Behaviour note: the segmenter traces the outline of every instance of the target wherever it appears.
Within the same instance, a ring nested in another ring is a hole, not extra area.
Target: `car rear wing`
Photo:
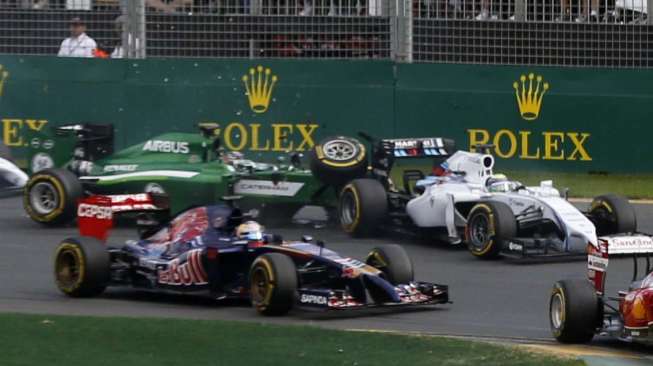
[[[615,255],[640,254],[649,254],[653,253],[653,237],[642,234],[635,234],[631,235],[619,235],[600,237],[599,241],[604,243],[607,247],[607,252],[609,256]]]
[[[588,245],[588,273],[590,281],[592,281],[598,293],[602,294],[604,290],[608,266],[610,257],[617,256],[632,255],[634,264],[633,271],[633,281],[637,279],[639,259],[644,258],[646,262],[645,274],[651,272],[651,255],[653,252],[653,239],[650,235],[638,233],[631,234],[622,234],[598,237],[598,247]]]
[[[109,233],[113,226],[115,215],[123,213],[154,212],[166,211],[168,207],[165,197],[161,197],[147,193],[141,193],[139,194],[111,195],[95,195],[86,197],[79,200],[77,208],[78,226],[80,235],[94,237],[102,241],[106,241]]]
[[[392,149],[392,155],[396,158],[414,158],[437,157],[448,157],[455,151],[455,140],[438,137],[429,137],[427,138],[409,138],[387,139],[381,140],[383,146]]]

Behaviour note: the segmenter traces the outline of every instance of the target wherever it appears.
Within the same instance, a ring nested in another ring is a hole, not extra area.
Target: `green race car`
[[[224,151],[218,137],[219,125],[212,124],[199,124],[200,133],[167,133],[113,153],[113,125],[75,124],[55,127],[32,140],[29,152],[32,174],[24,190],[24,207],[30,218],[37,222],[50,225],[64,224],[76,218],[78,200],[89,195],[126,195],[147,193],[156,198],[167,217],[193,206],[215,203],[226,196],[242,196],[242,206],[274,207],[274,216],[285,216],[308,204],[330,207],[336,204],[339,186],[356,177],[364,175],[367,168],[365,147],[356,140],[343,137],[331,137],[316,145],[310,153],[310,169],[302,166],[301,155],[295,153],[275,164],[256,162],[245,159],[241,153]]]

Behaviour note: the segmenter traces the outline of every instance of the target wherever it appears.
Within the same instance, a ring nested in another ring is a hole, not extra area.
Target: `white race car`
[[[501,254],[521,257],[538,256],[567,256],[571,254],[586,255],[588,245],[598,247],[597,235],[636,232],[636,219],[634,210],[625,198],[611,194],[595,197],[587,212],[580,211],[553,187],[552,181],[543,181],[537,186],[525,186],[493,172],[494,159],[490,154],[458,151],[452,154],[454,141],[440,138],[413,138],[381,140],[377,142],[363,134],[372,144],[370,173],[366,177],[353,180],[344,186],[341,192],[338,213],[339,220],[344,230],[355,236],[373,235],[383,228],[397,228],[421,233],[454,244],[466,244],[473,255],[482,258],[493,258]],[[428,176],[417,170],[403,170],[403,184],[400,189],[392,181],[389,174],[395,159],[410,158],[437,158],[433,174]],[[480,150],[489,151],[488,146],[479,146]]]
[[[27,174],[20,169],[18,167],[8,160],[0,157],[0,191],[12,190],[16,190],[21,189],[25,185],[28,180]]]

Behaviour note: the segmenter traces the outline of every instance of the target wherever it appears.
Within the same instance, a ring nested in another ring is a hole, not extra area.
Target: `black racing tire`
[[[25,187],[23,193],[23,198],[24,208],[29,217],[36,222],[47,225],[53,226],[62,225],[72,221],[76,217],[77,203],[78,199],[83,198],[83,189],[81,184],[77,177],[71,172],[67,170],[54,168],[43,170],[36,173],[30,178]]]
[[[99,295],[104,291],[108,284],[110,276],[110,257],[105,245],[97,239],[89,237],[67,238],[58,245],[55,251],[54,262],[54,270],[55,282],[60,291],[69,296],[74,297],[90,297]]]
[[[365,176],[366,175],[368,163],[366,146],[354,138],[342,136],[334,136],[325,138],[313,147],[309,155],[310,165],[310,169],[313,175],[321,182],[330,186],[341,187],[351,180]]]
[[[339,196],[338,217],[341,226],[344,231],[355,237],[362,237],[371,236],[378,232],[379,227],[388,214],[388,203],[387,192],[381,183],[373,179],[366,178],[362,179],[356,179],[348,183],[342,190]]]
[[[597,233],[600,236],[621,233],[629,233],[636,232],[637,228],[637,223],[635,211],[633,207],[625,197],[620,196],[613,194],[606,194],[594,198],[590,206],[589,215],[595,225]]]
[[[286,255],[279,253],[268,253],[260,256],[252,263],[249,274],[251,302],[259,314],[270,316],[279,316],[288,313],[293,307],[295,300],[298,282],[296,266],[291,258]]]
[[[600,323],[602,315],[599,300],[595,290],[588,280],[563,280],[555,283],[551,293],[549,308],[549,317],[552,334],[559,341],[565,343],[587,343],[592,339]]]
[[[373,248],[366,258],[366,264],[378,269],[384,274],[386,280],[394,285],[403,284],[408,284],[414,280],[414,271],[412,261],[404,249],[404,248],[396,244],[390,244]]]
[[[475,257],[483,259],[493,259],[498,257],[505,244],[517,235],[517,223],[511,208],[505,203],[494,201],[484,201],[476,204],[470,211],[465,229],[465,239],[469,250]]]

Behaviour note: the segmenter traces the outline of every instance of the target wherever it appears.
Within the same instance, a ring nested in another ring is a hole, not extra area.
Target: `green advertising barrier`
[[[498,166],[512,169],[531,170],[626,172],[636,173],[653,171],[653,167],[646,158],[653,153],[650,137],[653,132],[649,116],[653,115],[653,71],[502,66],[412,64],[398,66],[396,94],[395,98],[396,130],[411,134],[444,134],[462,142],[459,147],[468,148],[476,144],[495,144],[494,153],[498,158]]]
[[[322,137],[337,134],[354,134],[361,130],[379,136],[440,136],[456,138],[459,147],[466,149],[475,144],[493,144],[499,167],[507,169],[564,171],[651,172],[653,167],[645,158],[653,154],[648,117],[653,111],[653,86],[646,80],[653,79],[653,70],[628,70],[433,64],[396,64],[385,61],[247,60],[117,60],[0,56],[0,118],[3,142],[21,166],[28,167],[26,149],[36,147],[45,151],[51,144],[38,136],[54,126],[70,123],[89,122],[114,124],[118,149],[169,131],[193,131],[199,122],[219,122],[225,148],[245,151],[255,158],[277,155],[287,151],[305,151]]]
[[[165,132],[178,131],[195,131],[199,122],[219,122],[224,146],[229,149],[246,151],[258,159],[260,155],[277,155],[289,151],[307,151],[322,137],[339,133],[352,134],[359,130],[374,131],[380,135],[392,135],[394,82],[391,77],[393,65],[389,62],[323,62],[245,61],[133,60],[65,59],[45,57],[26,57],[0,56],[0,63],[8,74],[4,79],[3,94],[0,100],[0,115],[2,123],[2,141],[10,148],[15,159],[24,167],[28,167],[26,149],[33,146],[42,149],[51,145],[51,141],[42,141],[37,132],[57,125],[82,122],[111,123],[115,124],[116,148],[120,149]]]

